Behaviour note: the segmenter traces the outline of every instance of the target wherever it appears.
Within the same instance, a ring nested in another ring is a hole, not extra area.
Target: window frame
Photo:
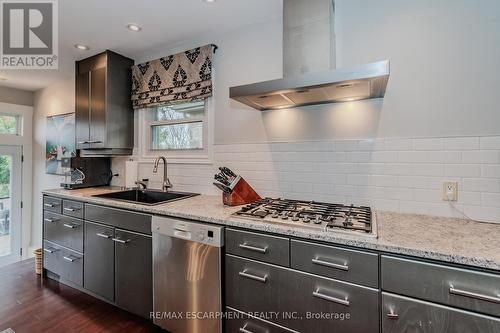
[[[154,120],[154,111],[149,108],[143,108],[138,110],[137,115],[139,119],[138,124],[138,136],[140,156],[140,160],[152,160],[159,155],[165,156],[169,163],[177,163],[208,164],[212,163],[213,129],[213,97],[205,98],[205,107],[203,117],[187,118],[183,119],[161,120]],[[157,149],[153,148],[153,126],[170,125],[189,123],[202,122],[203,141],[203,148],[183,149]]]

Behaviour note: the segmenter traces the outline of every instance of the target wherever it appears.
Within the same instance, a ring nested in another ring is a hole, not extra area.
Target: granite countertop
[[[474,222],[462,219],[410,214],[404,214],[380,211],[376,212],[378,238],[359,235],[351,235],[329,231],[323,231],[285,225],[240,218],[230,215],[240,208],[223,206],[220,196],[201,195],[160,205],[150,206],[94,197],[93,195],[116,191],[121,189],[110,187],[100,187],[74,190],[57,189],[45,191],[42,193],[70,199],[74,199],[97,204],[161,215],[172,216],[237,227],[339,244],[400,254],[496,270],[500,270],[500,224]]]

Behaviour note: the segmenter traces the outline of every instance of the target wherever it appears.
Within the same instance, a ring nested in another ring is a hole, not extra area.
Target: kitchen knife
[[[232,190],[228,187],[219,183],[214,182],[213,185],[214,185],[219,189],[223,191],[224,193],[228,193],[228,194],[232,192]]]
[[[230,182],[224,177],[223,178],[220,174],[216,174],[214,177],[214,179],[218,181],[224,185],[229,186],[230,186]]]
[[[220,167],[221,171],[223,171],[223,172],[231,177],[236,178],[237,176],[232,170],[226,167]]]

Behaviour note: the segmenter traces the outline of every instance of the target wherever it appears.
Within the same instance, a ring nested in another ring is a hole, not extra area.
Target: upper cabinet
[[[133,60],[108,50],[92,57],[76,62],[76,99],[75,103],[76,109],[76,147],[81,150],[82,156],[97,155],[131,155],[133,147],[133,136],[134,120],[131,99],[131,67],[135,64]]]

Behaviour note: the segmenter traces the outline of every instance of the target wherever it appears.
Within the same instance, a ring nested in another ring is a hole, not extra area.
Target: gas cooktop
[[[292,226],[312,228],[328,231],[353,233],[361,235],[376,237],[375,230],[375,213],[370,207],[327,203],[321,202],[266,198],[243,207],[232,215],[267,222],[285,224]]]

